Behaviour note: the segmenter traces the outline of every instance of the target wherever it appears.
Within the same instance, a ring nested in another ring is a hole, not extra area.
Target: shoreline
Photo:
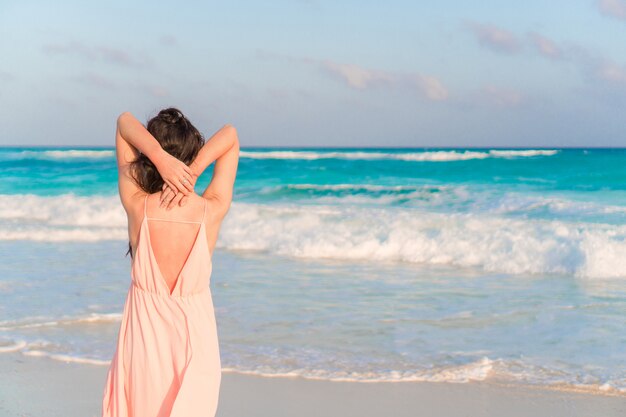
[[[589,416],[616,417],[626,415],[626,396],[601,393],[578,392],[556,388],[485,382],[452,383],[446,382],[348,382],[284,376],[271,377],[228,371],[223,373],[217,416],[224,417],[265,416],[369,416],[392,415],[400,417],[416,415],[416,412],[440,417],[452,417],[463,415],[494,417]],[[61,361],[45,357],[26,356],[18,352],[0,354],[0,416],[30,416],[99,417],[107,366]]]
[[[362,379],[346,377],[328,377],[298,374],[294,372],[278,373],[268,373],[253,371],[239,370],[227,367],[222,367],[222,375],[230,374],[266,378],[280,378],[363,384],[377,384],[381,383],[390,384],[438,383],[457,384],[483,384],[491,386],[512,389],[521,389],[585,394],[597,396],[619,397],[626,398],[626,389],[618,389],[606,384],[579,384],[557,383],[549,384],[531,383],[523,381],[507,380],[500,377],[485,377],[485,379],[474,379],[470,378],[462,380],[452,379],[448,380],[442,379],[400,379],[396,380],[390,379]],[[108,368],[110,361],[106,361],[91,359],[82,359],[61,354],[50,354],[36,350],[24,352],[17,350],[21,346],[17,345],[8,350],[0,351],[0,355],[17,354],[27,358],[40,358],[68,364],[73,363],[104,368]]]
[[[417,384],[438,384],[461,385],[473,384],[505,389],[554,392],[564,393],[581,394],[600,397],[610,397],[623,398],[626,402],[626,391],[622,391],[612,388],[606,390],[593,386],[580,386],[561,384],[544,385],[493,380],[473,380],[465,382],[443,381],[435,381],[421,380],[417,381],[367,380],[331,379],[321,378],[306,376],[292,376],[280,374],[260,374],[252,372],[230,370],[228,371],[223,371],[223,375],[238,375],[271,379],[292,379],[351,384]]]

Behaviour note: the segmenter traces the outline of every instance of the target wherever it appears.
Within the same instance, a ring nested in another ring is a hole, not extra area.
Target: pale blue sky
[[[226,122],[236,125],[243,146],[588,146],[623,146],[626,142],[626,0],[438,1],[309,1],[225,2],[149,2],[21,1],[0,0],[0,145],[112,145],[116,115],[128,109],[144,122],[162,107],[178,106],[207,137]]]

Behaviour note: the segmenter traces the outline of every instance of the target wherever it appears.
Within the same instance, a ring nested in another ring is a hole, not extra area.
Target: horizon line
[[[418,149],[423,150],[438,149],[436,150],[451,149],[465,149],[496,150],[500,149],[505,150],[570,150],[581,149],[579,150],[592,149],[626,149],[626,145],[622,146],[608,146],[604,145],[598,146],[501,146],[429,146],[431,145],[423,146],[320,146],[276,145],[257,145],[253,146],[240,146],[240,150],[253,149],[287,149],[312,150],[331,149],[352,150],[356,149],[375,150],[379,149],[388,150],[413,150]],[[9,148],[34,148],[57,149],[109,149],[114,150],[116,146],[104,145],[25,145],[0,145],[0,149]]]

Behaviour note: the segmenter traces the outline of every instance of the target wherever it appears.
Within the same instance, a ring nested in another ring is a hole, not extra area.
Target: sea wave
[[[420,264],[478,268],[488,271],[516,274],[568,274],[583,277],[626,277],[626,226],[506,218],[484,215],[431,213],[408,210],[323,206],[308,207],[294,206],[269,206],[254,204],[238,204],[223,224],[220,246],[232,250],[254,250],[305,258],[405,262]]]
[[[259,365],[253,368],[242,366],[226,366],[222,367],[223,372],[246,374],[268,377],[302,377],[308,379],[314,379],[336,381],[363,382],[414,382],[418,381],[431,382],[465,383],[473,381],[484,381],[489,377],[493,369],[493,362],[486,357],[474,362],[456,366],[436,366],[426,370],[416,370],[406,371],[390,370],[385,372],[375,371],[349,371],[318,369],[294,368],[275,368],[265,365]]]
[[[569,391],[608,395],[626,395],[626,379],[605,380],[597,377],[579,375],[552,368],[534,366],[519,360],[492,359],[484,357],[468,363],[457,365],[434,365],[426,369],[373,371],[345,371],[318,369],[274,369],[270,367],[261,365],[252,368],[227,366],[222,368],[223,372],[246,374],[267,377],[299,377],[307,379],[368,383],[393,382],[430,382],[467,383],[475,381],[487,381],[508,384],[515,383]]]
[[[54,327],[78,325],[88,323],[100,323],[119,322],[122,317],[122,313],[92,313],[88,315],[76,317],[61,317],[57,318],[27,317],[17,320],[6,320],[0,322],[0,331],[11,331],[23,329],[28,329],[48,327]]]
[[[119,202],[119,197],[107,196],[78,196],[74,194],[67,194],[51,197],[44,197],[30,194],[20,195],[0,195],[0,240],[25,240],[50,242],[61,241],[87,241],[118,240],[123,239],[127,229],[127,221],[122,207]]]
[[[283,159],[306,160],[335,159],[358,160],[395,160],[425,162],[440,162],[457,161],[492,158],[512,158],[546,156],[552,156],[558,153],[558,150],[537,150],[530,149],[526,150],[510,150],[460,151],[453,150],[447,151],[399,152],[395,153],[385,152],[368,152],[358,151],[352,152],[328,151],[240,151],[240,158],[263,159]]]
[[[365,184],[304,184],[287,184],[263,187],[250,193],[280,201],[286,201],[331,204],[355,204],[391,206],[396,205],[433,207],[437,206],[454,205],[468,201],[469,195],[466,186],[427,185],[387,185]],[[242,195],[246,194],[245,190]]]
[[[27,356],[46,357],[54,360],[61,361],[67,363],[80,363],[85,364],[105,366],[109,366],[111,362],[110,360],[101,360],[72,355],[57,354],[41,350],[27,350],[22,352],[23,355]]]
[[[318,184],[304,183],[302,184],[285,184],[265,187],[251,192],[284,201],[289,199],[295,202],[311,202],[342,205],[353,204],[388,206],[398,206],[445,210],[452,212],[505,214],[534,215],[540,214],[553,219],[568,218],[603,218],[609,223],[611,219],[626,220],[626,206],[569,198],[562,196],[551,196],[538,193],[510,192],[503,193],[502,190],[487,186],[474,187],[466,185],[387,185],[365,184]]]
[[[16,160],[27,159],[50,160],[58,160],[93,159],[111,158],[115,156],[114,150],[94,150],[72,149],[65,149],[63,150],[36,150],[8,151],[0,152],[0,160]]]
[[[496,212],[446,213],[391,207],[362,207],[351,205],[327,205],[267,204],[234,202],[223,224],[218,249],[259,251],[294,257],[358,261],[401,262],[430,265],[445,265],[514,274],[565,274],[583,277],[626,277],[626,226],[572,221],[535,219],[500,215]],[[117,196],[83,197],[71,195],[45,197],[23,196],[0,196],[0,240],[67,241],[128,240],[126,217]]]
[[[285,366],[274,366],[266,364],[257,364],[253,366],[236,365],[225,362],[221,372],[252,375],[272,378],[297,377],[308,379],[364,383],[405,382],[440,382],[460,384],[478,381],[488,381],[507,384],[514,383],[564,390],[579,391],[597,394],[626,395],[626,379],[604,380],[597,377],[585,376],[564,372],[562,370],[533,366],[518,360],[493,359],[483,357],[467,363],[455,365],[434,365],[428,366],[416,364],[412,370],[349,370],[310,368],[297,368]],[[41,340],[31,343],[21,340],[9,345],[0,347],[0,353],[20,353],[26,356],[43,357],[67,363],[79,363],[100,366],[110,366],[110,359],[103,359],[83,354],[75,354],[58,352]]]
[[[358,160],[388,160],[436,162],[458,161],[491,158],[518,158],[527,157],[550,156],[557,154],[559,150],[529,149],[518,150],[434,150],[415,152],[348,151],[302,151],[294,150],[260,151],[244,150],[240,151],[240,158],[261,159],[283,159],[306,160],[335,159]],[[6,151],[0,153],[0,159],[9,160],[31,159],[48,160],[63,160],[111,158],[115,156],[114,150],[62,149],[48,150],[38,150]]]
[[[490,156],[508,158],[521,157],[549,156],[557,155],[558,150],[535,150],[530,149],[526,150],[489,150]]]
[[[430,186],[390,185],[360,184],[309,184],[306,183],[302,184],[288,184],[278,187],[291,189],[314,190],[345,190],[353,192],[358,191],[412,191],[424,189],[434,190],[436,191],[449,187],[441,186]]]

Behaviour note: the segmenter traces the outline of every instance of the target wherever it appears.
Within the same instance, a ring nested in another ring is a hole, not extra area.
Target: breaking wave
[[[552,156],[558,153],[558,150],[496,150],[474,151],[447,151],[399,152],[395,153],[385,152],[369,152],[313,151],[245,151],[240,151],[240,157],[244,158],[261,159],[283,159],[306,160],[335,159],[358,160],[395,160],[425,162],[442,162],[492,158],[512,158],[546,156]]]
[[[347,260],[382,261],[478,268],[489,271],[517,274],[569,274],[582,277],[622,277],[626,275],[626,226],[597,223],[535,219],[499,215],[498,210],[509,210],[508,205],[486,213],[439,213],[420,210],[389,207],[362,207],[351,205],[321,205],[269,204],[233,202],[230,213],[223,223],[218,248],[229,250],[244,250],[261,251],[293,257]],[[51,242],[58,241],[127,240],[126,217],[117,196],[82,197],[68,194],[55,197],[40,197],[32,195],[0,196],[0,241],[23,240]]]

